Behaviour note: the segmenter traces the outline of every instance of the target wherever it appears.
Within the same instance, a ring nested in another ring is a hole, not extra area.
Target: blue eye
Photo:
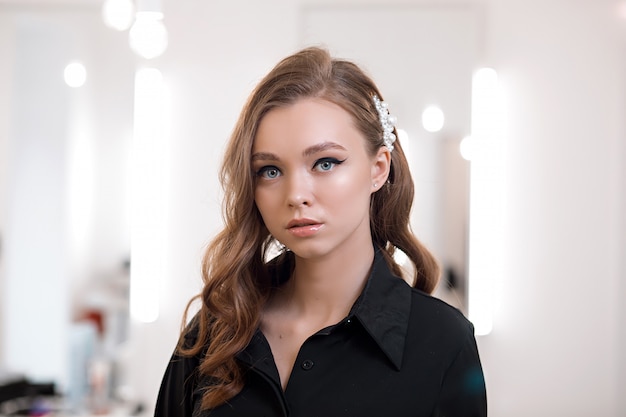
[[[267,166],[263,167],[257,171],[257,176],[267,179],[274,179],[281,175],[280,171],[277,167],[273,166]]]
[[[336,165],[339,165],[344,162],[334,158],[322,158],[315,162],[314,169],[316,169],[323,172],[331,171]]]

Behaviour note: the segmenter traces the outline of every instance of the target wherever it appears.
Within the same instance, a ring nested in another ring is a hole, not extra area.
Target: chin
[[[327,245],[319,243],[309,242],[300,242],[292,246],[288,246],[295,256],[299,258],[312,260],[313,259],[325,257],[331,253],[331,251]]]

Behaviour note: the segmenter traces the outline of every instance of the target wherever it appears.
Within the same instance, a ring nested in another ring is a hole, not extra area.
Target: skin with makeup
[[[436,260],[411,231],[409,220],[413,196],[413,181],[400,143],[396,139],[393,119],[375,84],[364,71],[350,61],[334,58],[325,50],[312,46],[283,59],[259,84],[246,103],[227,147],[220,178],[225,192],[224,227],[207,248],[203,262],[203,290],[188,306],[199,300],[200,308],[189,321],[185,315],[180,338],[163,378],[154,416],[422,416],[486,416],[486,389],[472,325],[459,311],[430,295],[438,282],[439,272]],[[409,268],[396,262],[395,253],[402,250],[411,264]]]

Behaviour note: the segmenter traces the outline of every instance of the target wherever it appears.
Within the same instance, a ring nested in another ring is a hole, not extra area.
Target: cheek
[[[371,192],[371,184],[368,176],[362,175],[354,175],[354,173],[336,176],[328,183],[319,188],[319,192],[322,193],[325,202],[331,205],[340,211],[353,211],[358,210],[362,206],[369,210],[369,203]]]
[[[255,201],[255,202],[258,208],[261,212],[263,212],[266,205],[267,201],[263,192],[256,189],[254,197]]]
[[[369,195],[371,188],[370,179],[368,173],[361,169],[356,172],[348,172],[338,175],[333,178],[333,185],[326,188],[333,188],[335,192],[347,198],[349,194],[352,197],[356,197],[360,195]]]
[[[272,197],[271,193],[267,192],[267,190],[261,189],[257,189],[255,192],[255,202],[258,209],[265,223],[266,222],[271,221],[271,218],[268,218],[268,214],[270,214],[275,211],[274,207],[276,203],[277,199]]]

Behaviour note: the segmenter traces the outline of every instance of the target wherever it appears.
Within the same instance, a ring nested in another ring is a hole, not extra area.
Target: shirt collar
[[[371,271],[363,291],[353,306],[348,317],[358,320],[367,332],[392,363],[397,370],[401,369],[402,362],[411,306],[411,287],[403,280],[392,273],[382,253],[382,249],[376,249]],[[263,334],[258,329],[246,349],[237,355],[238,359],[257,369],[277,378],[277,372],[267,359],[271,354],[271,350]]]
[[[361,295],[353,306],[350,316],[356,317],[365,329],[398,370],[401,368],[408,326],[411,304],[411,287],[402,279],[392,274],[380,249],[377,249],[369,278]]]

